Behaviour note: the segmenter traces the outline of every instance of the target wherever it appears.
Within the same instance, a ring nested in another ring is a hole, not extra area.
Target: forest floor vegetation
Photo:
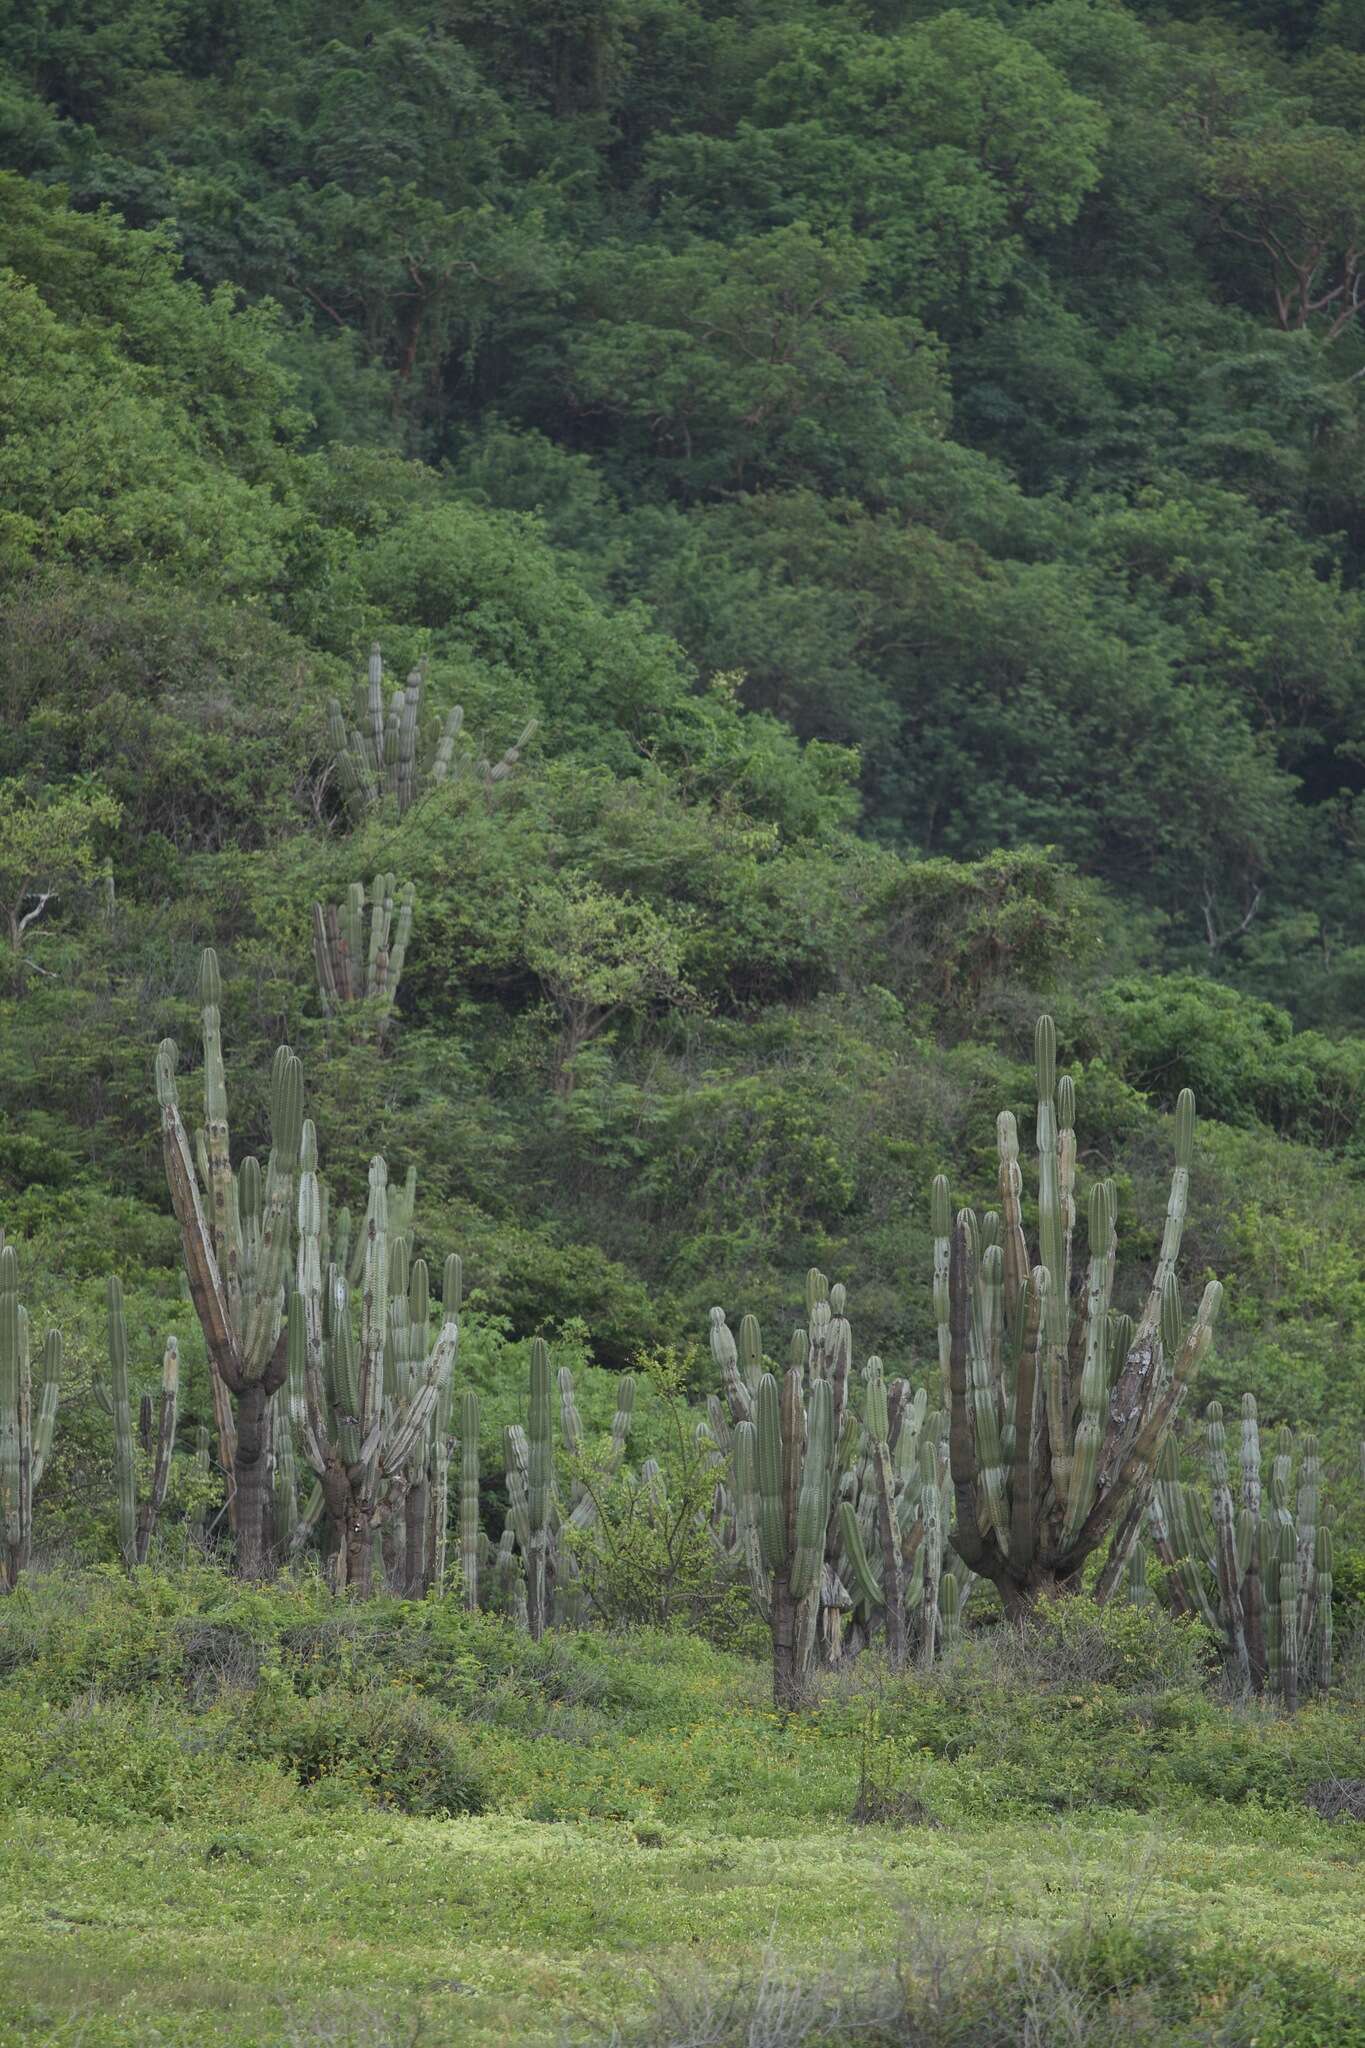
[[[537,1646],[499,1620],[441,1600],[339,1606],[315,1581],[251,1591],[202,1565],[173,1574],[38,1576],[0,1609],[0,1881],[7,2039],[100,2048],[132,2042],[199,2044],[629,2042],[654,2044],[987,2042],[1349,2044],[1365,2041],[1359,1973],[1365,1946],[1365,1838],[1357,1821],[1315,1811],[1313,1789],[1358,1771],[1361,1683],[1348,1667],[1338,1697],[1287,1720],[1218,1698],[1199,1631],[1135,1610],[1073,1608],[1029,1643],[983,1628],[931,1676],[893,1680],[873,1663],[826,1683],[804,1714],[775,1716],[762,1663],[677,1634],[553,1634]]]

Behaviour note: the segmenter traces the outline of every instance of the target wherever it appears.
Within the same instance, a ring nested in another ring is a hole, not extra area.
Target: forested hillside
[[[0,906],[4,913],[0,1212],[84,1370],[101,1344],[104,1276],[120,1270],[140,1343],[180,1314],[192,1421],[208,1403],[163,1190],[150,1064],[160,1036],[196,1037],[198,951],[216,943],[243,1135],[262,1135],[269,1055],[282,1036],[301,1051],[332,1174],[355,1194],[371,1150],[419,1168],[421,1239],[463,1250],[484,1346],[551,1332],[610,1367],[699,1341],[713,1300],[786,1314],[812,1261],[856,1288],[860,1334],[909,1366],[930,1348],[928,1182],[945,1168],[958,1199],[990,1196],[996,1107],[1030,1111],[1032,1018],[1045,1000],[1080,1086],[1088,1173],[1118,1168],[1127,1255],[1146,1263],[1161,1226],[1169,1108],[1188,1082],[1202,1107],[1187,1263],[1229,1283],[1212,1384],[1321,1426],[1346,1457],[1361,1411],[1364,899],[1365,19],[1351,0],[936,6],[884,0],[375,0],[373,5],[8,0],[1,35]],[[421,663],[431,714],[464,707],[453,775],[411,805],[348,803],[327,705],[349,702],[377,639],[391,682]],[[414,884],[413,926],[392,1016],[327,1017],[312,961],[311,910],[380,872]]]

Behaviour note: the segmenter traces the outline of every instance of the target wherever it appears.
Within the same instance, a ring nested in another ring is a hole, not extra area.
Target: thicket
[[[215,945],[241,1155],[269,1153],[275,1048],[296,1049],[334,1186],[360,1202],[374,1156],[419,1181],[412,1244],[464,1257],[460,1386],[481,1398],[480,1530],[503,1525],[533,1339],[546,1338],[605,1435],[619,1374],[671,1347],[687,1394],[711,1390],[700,1338],[716,1301],[781,1331],[812,1267],[852,1290],[861,1345],[911,1382],[933,1382],[933,1175],[984,1216],[997,1200],[996,1113],[1033,1114],[1032,1027],[1049,1007],[1072,1054],[1091,1178],[1111,1176],[1126,1220],[1114,1296],[1131,1300],[1159,1251],[1176,1102],[1192,1086],[1206,1118],[1189,1171],[1185,1302],[1216,1273],[1229,1294],[1196,1399],[1256,1397],[1266,1424],[1316,1427],[1341,1515],[1335,1584],[1360,1585],[1354,1514],[1365,1320],[1358,1173],[1360,929],[1360,34],[1344,6],[1143,10],[1071,0],[996,9],[602,0],[585,9],[374,6],[188,12],[10,7],[0,77],[0,563],[6,628],[0,639],[0,1205],[35,1328],[64,1334],[62,1419],[37,1500],[42,1543],[136,1552],[161,1461],[133,1406],[177,1337],[169,1524],[223,1532],[213,1387],[200,1326],[183,1299],[148,1086],[156,1044],[200,1034],[199,955]],[[580,1597],[630,1605],[600,1551],[623,1520],[662,1527],[607,1474]],[[103,1413],[109,1276],[121,1280],[130,1388]],[[408,1491],[434,1565],[438,1449]],[[510,1595],[549,1525],[530,1522],[500,1570]],[[401,701],[357,683],[376,638]]]

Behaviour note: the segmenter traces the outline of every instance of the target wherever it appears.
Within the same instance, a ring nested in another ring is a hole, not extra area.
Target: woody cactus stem
[[[746,1319],[736,1348],[719,1310],[712,1310],[712,1348],[724,1375],[732,1413],[731,1471],[739,1548],[760,1611],[768,1621],[772,1645],[774,1700],[781,1710],[797,1707],[804,1696],[815,1647],[822,1602],[829,1583],[826,1555],[837,1541],[841,1519],[837,1482],[843,1450],[851,1340],[842,1286],[830,1289],[823,1275],[812,1271],[807,1280],[807,1328],[795,1333],[791,1362],[780,1383],[773,1374],[759,1370],[751,1383],[748,1369],[762,1365],[758,1326]]]
[[[1137,1328],[1111,1308],[1116,1250],[1116,1197],[1110,1182],[1092,1190],[1087,1207],[1089,1254],[1084,1288],[1073,1324],[1071,1282],[1076,1211],[1075,1090],[1070,1078],[1056,1073],[1056,1034],[1051,1019],[1043,1017],[1036,1032],[1039,1255],[1030,1275],[1024,1231],[1017,1127],[1008,1111],[998,1119],[1000,1218],[959,1214],[949,1248],[950,1459],[956,1514],[952,1545],[966,1566],[995,1582],[1008,1615],[1025,1614],[1043,1592],[1075,1588],[1086,1559],[1108,1542],[1109,1554],[1096,1584],[1103,1600],[1121,1576],[1146,1511],[1160,1450],[1211,1337],[1222,1289],[1210,1282],[1193,1322],[1183,1320],[1176,1276],[1194,1141],[1194,1100],[1183,1091],[1175,1115],[1176,1159],[1160,1256]],[[935,1185],[934,1222],[937,1237],[942,1195]]]
[[[460,1427],[459,1535],[464,1607],[469,1611],[476,1611],[479,1604],[479,1485],[480,1471],[479,1448],[480,1406],[475,1390],[467,1388],[461,1396]]]
[[[265,1174],[251,1156],[234,1172],[231,1162],[227,1088],[221,1048],[220,979],[217,957],[210,949],[202,957],[200,976],[205,1123],[192,1150],[180,1112],[176,1083],[177,1047],[164,1039],[155,1060],[164,1157],[172,1204],[180,1229],[191,1298],[204,1333],[215,1389],[222,1388],[228,1400],[216,1404],[225,1451],[230,1450],[239,1573],[250,1580],[264,1577],[269,1565],[270,1492],[268,1403],[286,1378],[285,1289],[290,1265],[291,1219],[303,1116],[303,1068],[287,1046],[278,1049],[271,1069],[271,1146]]]
[[[172,1334],[166,1341],[153,1453],[149,1413],[145,1449],[153,1459],[149,1487],[140,1509],[137,1502],[136,1456],[128,1372],[128,1342],[121,1284],[115,1275],[107,1283],[107,1338],[110,1369],[109,1383],[94,1382],[96,1401],[113,1420],[118,1544],[124,1562],[129,1571],[146,1562],[168,1485],[177,1419],[179,1375],[178,1342]]]
[[[529,1631],[533,1640],[539,1640],[546,1626],[548,1598],[548,1553],[553,1471],[552,1425],[549,1350],[543,1339],[535,1338],[531,1344],[527,1445],[527,1513],[526,1588]]]
[[[1241,1407],[1238,1503],[1232,1496],[1222,1407],[1212,1401],[1204,1417],[1208,1502],[1195,1482],[1182,1482],[1173,1441],[1163,1446],[1149,1519],[1154,1548],[1168,1571],[1169,1596],[1176,1611],[1197,1614],[1218,1637],[1229,1673],[1242,1687],[1275,1693],[1291,1712],[1302,1689],[1326,1690],[1331,1682],[1331,1536],[1323,1521],[1321,1461],[1312,1435],[1297,1444],[1288,1428],[1276,1438],[1268,1489],[1262,1487],[1259,1425],[1254,1397],[1246,1395]],[[1268,1490],[1269,1512],[1261,1511]]]
[[[440,1332],[426,1357],[407,1360],[402,1384],[392,1377],[386,1389],[386,1363],[391,1365],[390,1279],[394,1271],[389,1223],[387,1166],[380,1156],[371,1161],[364,1233],[360,1326],[357,1337],[346,1278],[335,1264],[329,1264],[321,1301],[316,1294],[317,1254],[316,1137],[308,1124],[302,1142],[303,1173],[300,1190],[300,1247],[297,1284],[289,1305],[288,1344],[301,1369],[306,1397],[302,1448],[321,1485],[324,1504],[336,1535],[335,1583],[364,1595],[371,1590],[375,1541],[384,1519],[404,1506],[412,1461],[426,1443],[455,1362],[460,1333],[452,1293],[448,1285]],[[418,1282],[420,1344],[425,1345],[425,1287]]]
[[[394,874],[375,875],[368,894],[362,882],[351,885],[343,905],[313,905],[313,946],[319,990],[324,1012],[331,1017],[350,1005],[369,1001],[378,1007],[378,1029],[382,1036],[397,996],[412,926],[415,891],[411,883],[398,884]]]
[[[49,1329],[44,1343],[41,1378],[35,1411],[27,1313],[18,1299],[18,1265],[14,1247],[4,1245],[0,1233],[0,1516],[3,1522],[3,1544],[0,1548],[0,1592],[12,1592],[31,1559],[33,1495],[43,1476],[54,1433],[63,1357],[60,1333]]]

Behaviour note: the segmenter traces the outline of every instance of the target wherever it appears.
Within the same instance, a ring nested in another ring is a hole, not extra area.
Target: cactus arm
[[[44,1340],[42,1375],[39,1388],[37,1408],[32,1421],[32,1483],[35,1488],[41,1481],[51,1449],[60,1397],[60,1382],[63,1363],[63,1341],[57,1329],[49,1329]]]
[[[1195,1135],[1196,1109],[1194,1094],[1187,1088],[1180,1091],[1175,1112],[1176,1163],[1173,1171],[1162,1241],[1157,1264],[1136,1339],[1139,1343],[1156,1335],[1160,1327],[1161,1308],[1167,1289],[1174,1277],[1184,1230]]]
[[[1294,1713],[1298,1707],[1301,1651],[1298,1626],[1297,1570],[1296,1546],[1292,1524],[1283,1524],[1279,1530],[1278,1576],[1279,1582],[1278,1617],[1281,1696],[1286,1712]]]
[[[868,1361],[865,1425],[871,1444],[877,1503],[877,1516],[882,1552],[882,1578],[889,1662],[894,1673],[903,1671],[906,1660],[905,1610],[900,1529],[897,1516],[896,1493],[889,1442],[889,1419],[887,1395],[880,1360]],[[861,1585],[871,1580],[855,1515],[852,1519],[858,1547],[849,1552]],[[849,1514],[842,1515],[846,1542]]]
[[[971,1283],[969,1272],[967,1230],[960,1217],[951,1235],[949,1276],[950,1338],[950,1401],[949,1444],[957,1517],[953,1546],[968,1565],[977,1570],[986,1556],[987,1548],[978,1517],[977,1496],[979,1480],[974,1430],[969,1402],[969,1334]]]
[[[1125,1507],[1139,1516],[1144,1512],[1159,1449],[1212,1338],[1212,1329],[1222,1297],[1221,1284],[1215,1281],[1207,1285],[1196,1317],[1186,1332],[1169,1377],[1124,1457],[1105,1484],[1103,1461],[1096,1501],[1071,1550],[1085,1555],[1102,1541]],[[1101,1602],[1108,1596],[1120,1568],[1126,1563],[1127,1547],[1113,1550],[1096,1585],[1095,1598]],[[1110,1411],[1117,1405],[1117,1392]]]
[[[834,1393],[830,1380],[819,1380],[812,1389],[806,1412],[807,1443],[800,1461],[797,1499],[793,1524],[794,1541],[791,1574],[791,1594],[799,1603],[820,1586],[830,1502],[830,1487],[834,1448]]]
[[[1242,1575],[1237,1560],[1233,1502],[1229,1482],[1221,1404],[1211,1402],[1206,1419],[1206,1443],[1212,1503],[1217,1576],[1223,1622],[1242,1684],[1250,1686],[1251,1672],[1241,1592]]]
[[[1013,1338],[1018,1332],[1029,1271],[1027,1249],[1022,1220],[1022,1180],[1016,1119],[1010,1111],[1003,1111],[997,1119],[997,1144],[1002,1225],[1004,1309],[1006,1327]]]
[[[1112,1183],[1104,1182],[1093,1187],[1088,1206],[1089,1262],[1088,1266],[1084,1356],[1079,1389],[1081,1416],[1075,1439],[1072,1481],[1061,1538],[1063,1549],[1072,1540],[1093,1505],[1099,1454],[1103,1438],[1103,1418],[1108,1396],[1108,1324],[1113,1271],[1114,1212]]]
[[[947,1178],[939,1174],[933,1181],[931,1192],[931,1225],[933,1241],[932,1301],[936,1324],[943,1403],[946,1409],[950,1403],[950,1308],[949,1275],[953,1221],[949,1185]]]
[[[737,1349],[733,1334],[728,1327],[723,1309],[713,1306],[709,1320],[709,1339],[713,1360],[721,1374],[732,1419],[736,1423],[752,1419],[752,1393],[740,1374]]]
[[[341,1000],[337,985],[334,935],[335,913],[330,913],[333,929],[329,929],[329,914],[320,903],[315,902],[312,911],[312,922],[314,961],[324,1015],[332,1016],[338,1008]]]
[[[867,1552],[857,1515],[851,1503],[844,1501],[840,1507],[841,1531],[846,1555],[851,1566],[860,1596],[871,1611],[883,1605],[883,1584],[877,1580]]]
[[[110,1276],[107,1285],[107,1339],[110,1367],[110,1395],[115,1444],[114,1457],[115,1469],[118,1543],[121,1556],[130,1570],[137,1564],[136,1475],[128,1375],[128,1347],[121,1286],[116,1276]]]
[[[174,1092],[175,1047],[171,1040],[163,1040],[157,1056],[158,1088],[162,1112],[163,1154],[173,1211],[179,1225],[190,1293],[216,1373],[233,1393],[241,1392],[245,1382],[226,1291],[215,1251],[212,1233],[201,1200],[192,1155]]]
[[[460,1451],[459,1533],[464,1605],[467,1610],[476,1611],[479,1601],[479,1435],[480,1410],[477,1392],[467,1387],[461,1398]]]
[[[1015,1382],[1012,1473],[1011,1480],[1009,1555],[1011,1569],[1020,1576],[1028,1572],[1038,1548],[1039,1522],[1036,1486],[1042,1462],[1040,1435],[1042,1416],[1040,1397],[1044,1364],[1042,1349],[1045,1342],[1045,1308],[1049,1279],[1046,1267],[1036,1267],[1030,1277],[1023,1311],[1019,1362]]]
[[[763,1562],[767,1571],[775,1573],[785,1568],[788,1555],[783,1499],[783,1437],[780,1399],[776,1380],[768,1373],[760,1378],[755,1405],[755,1462],[759,1507],[759,1521]]]
[[[553,1457],[549,1350],[543,1339],[532,1339],[530,1363],[530,1392],[527,1434],[527,1522],[529,1549],[526,1559],[528,1619],[532,1639],[539,1640],[547,1621],[549,1527],[553,1481]]]
[[[1002,1554],[1008,1550],[1009,1513],[1006,1495],[1006,1477],[996,1379],[992,1369],[991,1328],[994,1318],[986,1312],[986,1304],[995,1300],[1000,1292],[1001,1252],[994,1244],[981,1255],[980,1286],[973,1290],[973,1311],[968,1324],[969,1397],[980,1483],[978,1502],[984,1534],[992,1533]]]
[[[19,1303],[17,1257],[12,1245],[0,1247],[0,1508],[3,1512],[6,1556],[3,1583],[8,1591],[17,1580],[25,1534],[23,1517],[22,1444],[24,1401],[25,1348],[22,1310]]]

